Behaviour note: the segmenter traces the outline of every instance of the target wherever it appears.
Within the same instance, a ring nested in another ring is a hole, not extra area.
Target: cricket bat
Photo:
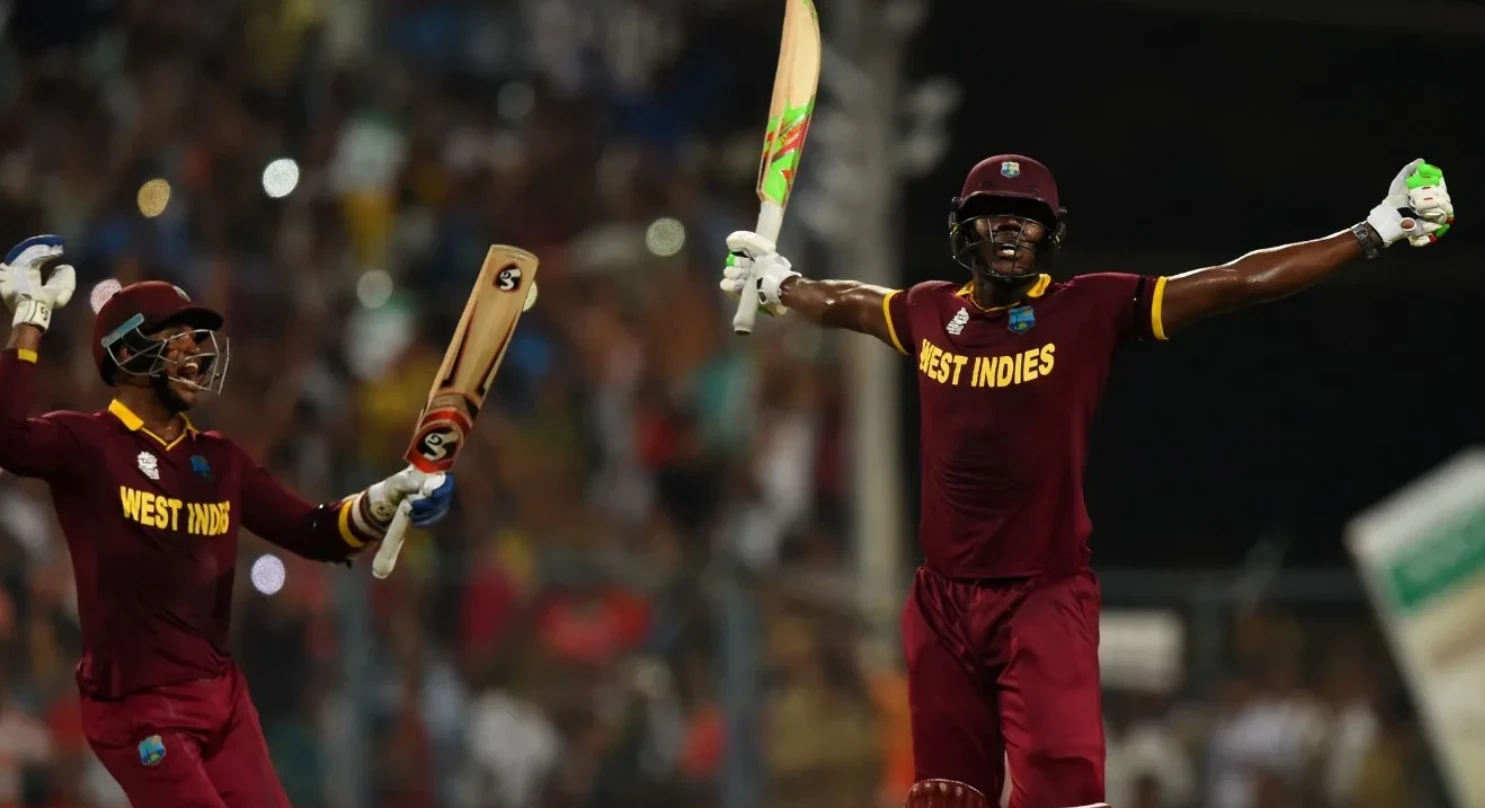
[[[817,13],[813,0],[785,0],[786,4],[781,45],[756,189],[761,206],[755,232],[777,244],[788,201],[793,189],[801,155],[814,109],[821,64],[822,46]],[[734,331],[741,336],[752,333],[758,309],[758,280],[750,277],[744,285],[733,321]]]
[[[433,384],[404,459],[411,465],[431,476],[424,488],[425,494],[442,483],[442,474],[451,470],[488,394],[508,348],[522,313],[533,306],[537,297],[536,277],[539,261],[535,255],[513,246],[491,246]],[[388,577],[394,569],[408,529],[412,500],[409,496],[400,505],[374,558],[373,573],[379,579]]]

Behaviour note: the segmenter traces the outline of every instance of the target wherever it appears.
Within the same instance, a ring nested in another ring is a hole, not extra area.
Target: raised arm
[[[766,312],[777,315],[789,309],[821,327],[850,330],[873,336],[899,350],[904,350],[895,332],[888,303],[897,290],[846,280],[811,280],[794,271],[789,261],[778,253],[771,242],[754,233],[738,232],[728,238],[730,255],[721,286],[724,291],[734,296],[740,292],[748,275],[756,274],[759,279],[760,306]]]
[[[1159,320],[1166,336],[1202,318],[1285,297],[1314,285],[1354,259],[1377,256],[1381,249],[1405,239],[1414,246],[1428,246],[1447,232],[1453,220],[1453,208],[1441,172],[1417,159],[1397,175],[1385,200],[1373,210],[1365,222],[1325,238],[1256,251],[1222,265],[1195,270],[1171,277],[1165,285]]]
[[[24,241],[11,250],[0,267],[0,298],[14,315],[13,326],[0,357],[0,468],[22,476],[51,477],[65,472],[72,458],[79,457],[79,439],[59,417],[29,418],[42,336],[50,324],[53,310],[67,304],[76,285],[72,267],[59,266],[44,284],[41,277],[43,264],[62,256],[62,241],[54,237],[37,237]]]

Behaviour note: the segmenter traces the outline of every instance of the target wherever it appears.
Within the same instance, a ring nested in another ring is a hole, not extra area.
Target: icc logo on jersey
[[[1028,306],[1020,306],[1008,310],[1008,327],[1013,333],[1023,334],[1030,330],[1035,324],[1035,317],[1033,309]]]
[[[148,452],[141,452],[138,456],[137,461],[139,470],[148,478],[155,481],[160,479],[158,467],[158,459],[152,454]]]
[[[956,336],[960,335],[969,321],[969,315],[967,309],[961,308],[951,319],[944,329],[948,334]]]

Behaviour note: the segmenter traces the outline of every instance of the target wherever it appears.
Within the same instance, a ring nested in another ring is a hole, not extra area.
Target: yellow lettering
[[[1009,357],[996,357],[995,361],[997,365],[995,378],[997,387],[1004,387],[1012,384],[1015,376],[1015,369],[1012,362]]]
[[[936,346],[924,339],[919,354],[919,370],[926,376],[940,383],[958,386],[965,368],[969,368],[968,385],[972,387],[1004,387],[1032,381],[1050,374],[1055,366],[1055,344],[1050,343],[1007,356],[977,356],[959,355]]]
[[[192,502],[187,504],[187,525],[186,532],[191,535],[200,535],[203,509],[203,506],[199,503]]]
[[[181,500],[172,498],[167,501],[170,509],[169,526],[172,531],[179,531],[179,517],[180,511],[184,504]]]
[[[120,490],[121,503],[124,515],[128,519],[132,521],[139,521],[140,517],[140,501],[139,492],[121,485]]]
[[[1021,360],[1021,364],[1023,369],[1023,380],[1028,382],[1038,377],[1038,367],[1032,363],[1037,359],[1039,353],[1039,349],[1030,349],[1022,353]]]

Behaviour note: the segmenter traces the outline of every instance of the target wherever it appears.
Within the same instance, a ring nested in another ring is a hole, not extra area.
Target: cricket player
[[[982,806],[1005,798],[1013,808],[1104,807],[1104,755],[1098,659],[1100,588],[1089,566],[1089,532],[1082,485],[1089,430],[1117,347],[1131,340],[1163,340],[1204,317],[1280,298],[1310,287],[1350,262],[1404,240],[1417,247],[1433,244],[1452,225],[1453,209],[1441,172],[1420,160],[1407,164],[1365,220],[1325,238],[1253,252],[1226,264],[1164,277],[1099,272],[1056,282],[1046,273],[1064,238],[1064,211],[1050,170],[1029,157],[1005,153],[974,165],[951,209],[948,233],[954,259],[970,272],[968,283],[927,282],[902,290],[802,277],[768,240],[748,231],[731,234],[722,290],[736,297],[751,276],[760,282],[760,307],[774,315],[790,309],[818,325],[867,333],[917,360],[921,413],[921,545],[925,561],[916,573],[902,619],[917,781],[906,806]]]
[[[44,235],[21,242],[0,263],[0,296],[15,318],[0,364],[0,469],[47,481],[74,566],[82,635],[82,658],[76,669],[86,736],[99,758],[137,808],[289,808],[273,767],[245,680],[226,650],[240,527],[307,559],[342,563],[382,538],[400,501],[412,497],[412,523],[424,526],[440,521],[451,505],[453,478],[408,469],[347,498],[315,506],[289,491],[228,437],[198,429],[186,414],[204,393],[220,393],[227,372],[229,347],[220,313],[193,304],[183,289],[153,280],[122,288],[97,311],[90,343],[99,373],[114,397],[102,412],[58,412],[28,418],[41,345],[54,311],[66,305],[75,290],[75,272],[65,265],[43,272],[63,254],[61,239]]]

